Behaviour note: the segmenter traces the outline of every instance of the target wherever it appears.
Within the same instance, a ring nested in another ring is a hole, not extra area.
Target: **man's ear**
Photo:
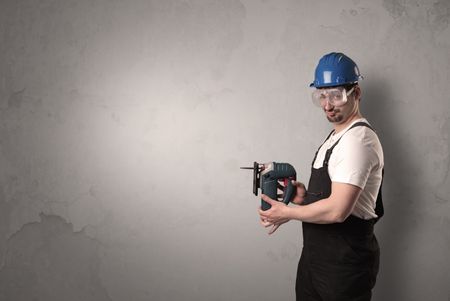
[[[359,85],[357,85],[355,86],[354,95],[356,100],[361,100],[362,92]]]

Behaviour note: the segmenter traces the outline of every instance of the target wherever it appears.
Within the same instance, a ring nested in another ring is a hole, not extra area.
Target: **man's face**
[[[355,91],[360,88],[356,86],[354,90],[347,94],[347,101],[342,105],[338,105],[331,103],[327,100],[322,103],[321,106],[325,113],[328,120],[332,123],[336,124],[340,124],[346,122],[349,118],[349,117],[354,115],[358,110],[357,102],[355,96],[359,91]],[[342,93],[346,93],[345,89]]]

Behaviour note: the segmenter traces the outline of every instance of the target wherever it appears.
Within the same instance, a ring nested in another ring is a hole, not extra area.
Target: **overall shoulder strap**
[[[314,157],[312,161],[312,166],[313,166],[317,157],[319,151],[322,146],[330,137],[334,132],[334,130],[332,130],[327,137],[319,147],[316,152]]]
[[[361,121],[359,122],[357,122],[350,127],[347,131],[355,127],[360,126],[365,126],[369,128],[373,131],[375,132],[375,131],[368,123]]]

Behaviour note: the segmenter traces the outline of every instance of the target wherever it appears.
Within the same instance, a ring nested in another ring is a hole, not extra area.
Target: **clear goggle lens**
[[[344,106],[347,101],[347,97],[354,91],[354,87],[347,92],[344,87],[335,87],[337,88],[321,89],[316,89],[312,94],[312,100],[315,105],[321,107],[325,107],[327,100],[330,105],[335,106]]]

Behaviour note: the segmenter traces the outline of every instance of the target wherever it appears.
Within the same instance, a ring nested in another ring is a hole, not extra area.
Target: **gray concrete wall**
[[[310,99],[310,84],[318,58],[329,51],[342,51],[357,61],[364,76],[362,111],[378,131],[386,156],[385,202],[386,216],[376,227],[382,250],[382,263],[373,300],[449,300],[450,109],[450,1],[385,1],[351,0],[343,1],[207,0],[133,0],[129,1],[83,0],[1,0],[0,5],[0,300],[293,300],[295,275],[302,240],[299,222],[287,223],[270,238],[258,222],[258,198],[251,194],[251,173],[239,170],[239,166],[275,160],[293,163],[302,181],[308,181],[310,163],[315,150],[331,127]]]

